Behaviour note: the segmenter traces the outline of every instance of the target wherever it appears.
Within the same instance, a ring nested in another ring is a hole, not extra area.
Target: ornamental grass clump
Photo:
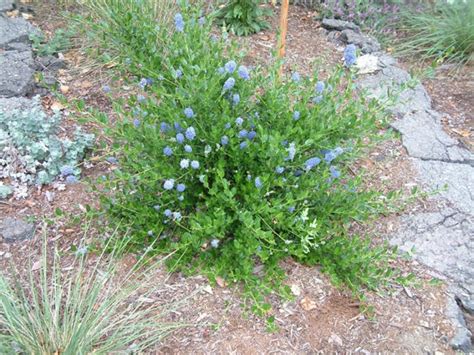
[[[152,57],[130,65],[129,70],[137,76],[137,93],[147,98],[139,103],[134,96],[127,102],[118,102],[115,107],[122,119],[113,126],[102,119],[105,129],[113,136],[120,167],[102,185],[102,204],[112,223],[119,223],[131,231],[126,241],[139,249],[153,244],[154,251],[162,253],[175,252],[170,262],[184,272],[199,271],[214,279],[218,276],[230,282],[243,282],[253,299],[259,301],[263,291],[280,290],[283,274],[279,263],[288,257],[309,264],[320,263],[336,283],[344,283],[357,292],[364,287],[374,288],[390,279],[392,270],[387,267],[388,251],[383,247],[370,247],[370,240],[350,233],[351,226],[375,216],[386,209],[387,198],[377,192],[363,189],[361,176],[350,171],[350,163],[365,150],[368,138],[384,126],[384,117],[377,103],[355,93],[350,69],[355,55],[350,47],[346,56],[346,67],[339,66],[327,80],[293,74],[280,80],[277,66],[266,68],[248,67],[236,53],[235,48],[211,34],[211,18],[198,22],[199,11],[191,12],[183,11],[175,28],[162,29],[154,35],[165,39],[160,65]],[[139,86],[141,76],[149,84]],[[127,57],[138,57],[128,52]]]
[[[130,270],[119,272],[118,247],[111,247],[112,253],[89,257],[86,247],[78,248],[75,257],[60,256],[59,250],[48,251],[45,239],[40,261],[30,265],[24,278],[20,277],[21,273],[13,266],[0,274],[0,354],[58,354],[71,355],[84,354],[139,353],[154,345],[175,329],[183,327],[182,323],[166,321],[166,315],[178,308],[180,302],[160,302],[157,298],[163,284],[156,276],[162,261],[152,262],[145,252]]]

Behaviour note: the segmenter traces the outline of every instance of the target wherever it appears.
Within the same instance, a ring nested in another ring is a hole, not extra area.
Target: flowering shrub
[[[0,195],[7,195],[7,189],[14,192],[15,198],[23,198],[27,196],[27,186],[34,184],[40,185],[50,183],[56,178],[62,178],[68,183],[75,183],[81,171],[76,166],[83,157],[85,149],[91,146],[94,140],[94,135],[86,133],[77,128],[72,139],[59,136],[60,132],[61,115],[58,111],[49,117],[42,109],[39,97],[36,97],[31,108],[9,112],[0,112],[0,186],[2,181],[6,183],[2,189],[6,192]]]
[[[376,103],[355,95],[350,69],[340,67],[325,81],[293,74],[291,78],[277,79],[278,68],[263,69],[247,67],[237,56],[234,49],[210,34],[210,20],[184,13],[175,16],[175,28],[171,36],[157,31],[154,36],[167,39],[159,67],[152,57],[129,65],[129,70],[143,78],[136,83],[139,93],[126,104],[115,106],[124,119],[111,128],[107,121],[104,126],[115,139],[119,168],[102,183],[105,188],[102,201],[109,217],[130,232],[128,242],[139,248],[151,246],[159,252],[174,252],[171,262],[174,267],[184,271],[200,270],[213,278],[220,276],[231,282],[243,281],[250,290],[263,290],[280,285],[282,275],[279,262],[288,257],[307,263],[321,263],[336,281],[345,282],[355,290],[362,286],[374,287],[391,274],[384,266],[384,249],[370,248],[367,241],[348,233],[352,222],[364,220],[382,210],[385,203],[377,193],[360,188],[361,177],[353,175],[347,167],[365,146],[363,139],[383,121]],[[346,54],[346,66],[352,65],[355,54],[350,47]]]

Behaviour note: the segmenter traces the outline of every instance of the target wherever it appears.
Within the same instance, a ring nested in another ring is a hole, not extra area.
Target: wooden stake
[[[278,46],[278,58],[281,59],[284,57],[285,53],[286,39],[288,23],[288,16],[289,0],[282,0],[282,2],[280,14],[280,34]],[[283,69],[283,64],[280,68],[279,75],[281,76]]]

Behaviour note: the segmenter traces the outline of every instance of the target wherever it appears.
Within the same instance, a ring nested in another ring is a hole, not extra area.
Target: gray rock
[[[442,128],[438,114],[433,111],[414,111],[416,112],[406,114],[402,119],[392,122],[391,126],[401,133],[402,137],[402,142],[408,153],[412,157],[427,160],[437,160],[441,161],[474,164],[474,154],[461,147],[457,141],[449,136]]]
[[[338,31],[330,31],[327,36],[329,41],[333,43],[339,44],[343,44],[343,41],[339,38],[341,37],[341,33]]]
[[[23,110],[31,108],[33,106],[34,102],[33,100],[27,98],[21,97],[1,98],[0,96],[0,113],[5,112],[10,112],[14,110]]]
[[[31,46],[29,43],[25,42],[11,42],[7,44],[5,49],[8,50],[15,50],[20,52],[25,51],[31,51]]]
[[[425,111],[431,109],[431,100],[423,86],[421,84],[411,85],[411,76],[403,69],[393,66],[387,66],[373,75],[367,75],[360,78],[358,82],[359,87],[368,90],[370,96],[386,103],[389,110],[396,116],[401,117],[409,113],[417,111]]]
[[[34,85],[34,63],[31,52],[23,51],[24,52],[12,51],[6,51],[0,57],[0,97],[25,96],[31,91]]]
[[[439,212],[402,216],[400,220],[400,227],[396,234],[391,237],[390,244],[398,246],[400,250],[413,253],[415,258],[436,271],[463,285],[470,293],[474,293],[474,265],[471,254],[474,249],[474,219],[469,215],[453,209],[446,209]]]
[[[11,243],[28,239],[32,238],[34,234],[35,228],[33,224],[27,223],[22,220],[10,217],[7,217],[0,222],[0,237],[2,237],[5,242]]]
[[[442,197],[451,202],[456,209],[463,213],[470,215],[474,215],[474,167],[467,164],[453,163],[444,162],[431,160],[427,161],[418,159],[413,159],[413,164],[419,173],[419,178],[424,186],[433,191],[438,191],[437,197]],[[474,233],[471,235],[474,237]]]
[[[64,60],[58,58],[54,56],[45,56],[41,57],[37,57],[36,60],[38,64],[38,70],[45,71],[43,70],[57,71],[57,70],[65,68],[66,65]]]
[[[462,313],[455,300],[454,295],[449,295],[447,303],[446,313],[451,320],[455,328],[455,333],[454,337],[450,340],[450,345],[453,349],[462,351],[467,353],[474,350],[471,341],[472,334],[468,329]]]
[[[9,11],[13,10],[14,6],[13,5],[13,1],[11,0],[0,0],[0,13],[3,12]]]
[[[371,53],[380,51],[381,47],[378,41],[374,38],[368,35],[362,34],[350,29],[344,29],[341,34],[341,38],[345,43],[349,44],[353,44],[360,48],[363,53]]]
[[[30,34],[38,32],[30,23],[21,17],[17,18],[7,18],[0,16],[0,49],[8,49],[8,45],[13,42],[22,43],[29,43],[29,38]]]
[[[326,18],[322,20],[322,27],[326,29],[331,31],[335,30],[338,31],[342,31],[347,29],[352,30],[359,33],[360,31],[360,27],[355,24],[351,22],[334,19],[328,19]]]

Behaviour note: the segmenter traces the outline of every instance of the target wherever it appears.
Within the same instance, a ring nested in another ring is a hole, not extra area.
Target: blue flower
[[[176,135],[176,139],[179,144],[182,144],[184,142],[185,138],[183,134],[182,133],[179,133]]]
[[[294,158],[296,153],[296,150],[295,143],[290,143],[289,146],[288,150],[287,148],[288,153],[288,157],[284,159],[286,160],[290,160],[291,162]]]
[[[330,151],[326,153],[324,158],[327,163],[329,163],[334,160],[337,156],[334,152],[335,151]]]
[[[289,212],[292,213],[295,211],[295,207],[293,206],[289,206],[288,209]]]
[[[164,212],[164,215],[169,218],[170,217],[172,216],[172,211],[170,209],[166,209]]]
[[[163,150],[163,154],[166,156],[171,156],[173,153],[172,148],[171,148],[168,146],[166,146]]]
[[[336,147],[333,151],[336,156],[337,156],[341,155],[344,151],[343,148],[339,147]]]
[[[178,122],[174,122],[174,127],[176,132],[182,132],[182,130],[183,130],[181,126]]]
[[[225,70],[229,73],[233,73],[235,70],[237,66],[236,62],[232,60],[228,62],[224,65]]]
[[[135,118],[133,122],[134,127],[137,128],[140,126],[140,120]]]
[[[241,117],[237,117],[235,121],[235,123],[239,126],[241,126],[243,122],[243,119]]]
[[[184,113],[187,118],[191,118],[194,117],[194,113],[192,109],[193,108],[188,107],[184,109]]]
[[[197,169],[201,166],[200,165],[198,161],[194,160],[192,161],[191,162],[191,167],[196,170]]]
[[[250,76],[248,68],[245,66],[239,66],[238,71],[238,75],[244,80],[249,80],[250,78]]]
[[[154,81],[152,78],[146,78],[147,84],[148,85],[153,85]]]
[[[130,65],[132,61],[131,60],[130,58],[126,58],[124,62],[126,65]]]
[[[198,23],[201,27],[202,26],[205,24],[205,17],[200,17],[198,21]]]
[[[295,111],[293,114],[293,118],[296,122],[297,119],[298,121],[300,117],[300,113],[299,111]]]
[[[191,153],[193,151],[191,146],[190,145],[186,145],[185,144],[184,149],[187,153]]]
[[[69,176],[70,175],[74,175],[74,169],[72,167],[65,165],[60,168],[60,172],[63,177]]]
[[[225,68],[223,67],[219,67],[217,71],[220,75],[224,74],[225,72]]]
[[[192,140],[196,137],[196,133],[194,128],[191,126],[186,129],[185,135],[188,140]]]
[[[182,15],[179,13],[177,13],[174,18],[176,30],[179,32],[183,32],[184,30],[184,21]]]
[[[231,77],[229,78],[228,78],[224,84],[223,88],[225,92],[226,91],[230,90],[234,87],[235,83],[235,79]]]
[[[247,176],[247,180],[250,181],[252,180],[252,177],[249,173]]]
[[[65,180],[66,184],[74,184],[78,182],[78,181],[77,177],[73,175],[68,175],[70,176],[67,176]]]
[[[146,88],[144,87],[146,87],[148,83],[146,78],[142,78],[139,83],[138,86],[139,84],[139,86],[142,90]]]
[[[184,192],[186,188],[184,184],[181,183],[176,186],[176,190],[179,192]]]
[[[178,200],[181,201],[185,200],[184,199],[184,197],[185,196],[182,195],[178,196]]]
[[[288,142],[289,141],[285,140],[281,142],[281,145],[285,147],[288,146]]]
[[[312,101],[313,101],[313,103],[317,104],[321,102],[323,98],[323,96],[321,95],[314,97]]]
[[[152,237],[153,235],[154,234],[152,230],[149,230],[147,233],[148,236]]]
[[[107,157],[106,160],[108,162],[111,164],[118,164],[118,160],[114,157]]]
[[[165,133],[169,131],[170,127],[168,123],[164,122],[163,121],[160,125],[160,131],[163,133]]]
[[[189,167],[189,159],[182,159],[180,162],[180,167],[183,169],[185,169]]]
[[[141,103],[145,101],[146,99],[146,97],[144,95],[138,94],[137,97],[136,96],[138,102]]]
[[[321,159],[317,157],[315,157],[308,159],[305,163],[305,169],[308,171],[312,169],[314,167],[318,165],[321,161]]]
[[[210,245],[211,243],[211,247],[214,248],[218,248],[219,244],[220,241],[217,239],[212,239]]]
[[[315,87],[315,89],[316,93],[321,94],[322,94],[325,88],[325,83],[322,81],[318,81]]]
[[[173,216],[174,220],[179,221],[182,219],[182,216],[180,212],[173,212]]]
[[[240,149],[245,149],[248,145],[249,144],[245,141],[244,141],[240,143]]]
[[[175,69],[175,77],[179,79],[180,78],[182,77],[183,73],[181,69],[177,69],[176,71]]]
[[[227,145],[229,141],[229,138],[225,135],[221,137],[221,144],[223,145]]]
[[[301,78],[299,73],[297,72],[293,72],[291,78],[293,82],[300,82]]]
[[[254,131],[250,131],[247,136],[248,139],[251,140],[252,140],[256,137],[257,133]]]
[[[161,208],[161,206],[159,205],[154,205],[153,208],[156,209],[154,210],[158,212]]]
[[[174,185],[174,180],[172,179],[168,179],[170,180],[165,180],[164,185],[163,183],[163,187],[165,190],[169,190],[173,189]]]
[[[341,174],[337,169],[336,167],[332,166],[330,166],[330,170],[331,176],[333,179],[339,178]]]
[[[106,85],[105,84],[102,88],[103,92],[106,93],[106,94],[111,92],[111,90],[110,86]]]
[[[275,168],[275,172],[278,174],[282,174],[284,172],[285,168],[280,166],[279,166]]]
[[[237,92],[235,95],[234,93],[232,100],[234,105],[238,105],[240,101],[240,96]]]
[[[345,48],[344,53],[344,62],[345,66],[349,67],[356,63],[357,59],[356,52],[356,47],[354,44],[350,44]]]
[[[263,184],[260,177],[256,177],[254,183],[255,183],[255,187],[258,189],[261,189],[263,186]]]
[[[226,128],[224,129],[230,129],[231,128],[231,124],[230,123],[226,123],[224,127]]]
[[[242,138],[246,138],[248,134],[248,131],[244,129],[242,129],[239,133],[239,137]]]

